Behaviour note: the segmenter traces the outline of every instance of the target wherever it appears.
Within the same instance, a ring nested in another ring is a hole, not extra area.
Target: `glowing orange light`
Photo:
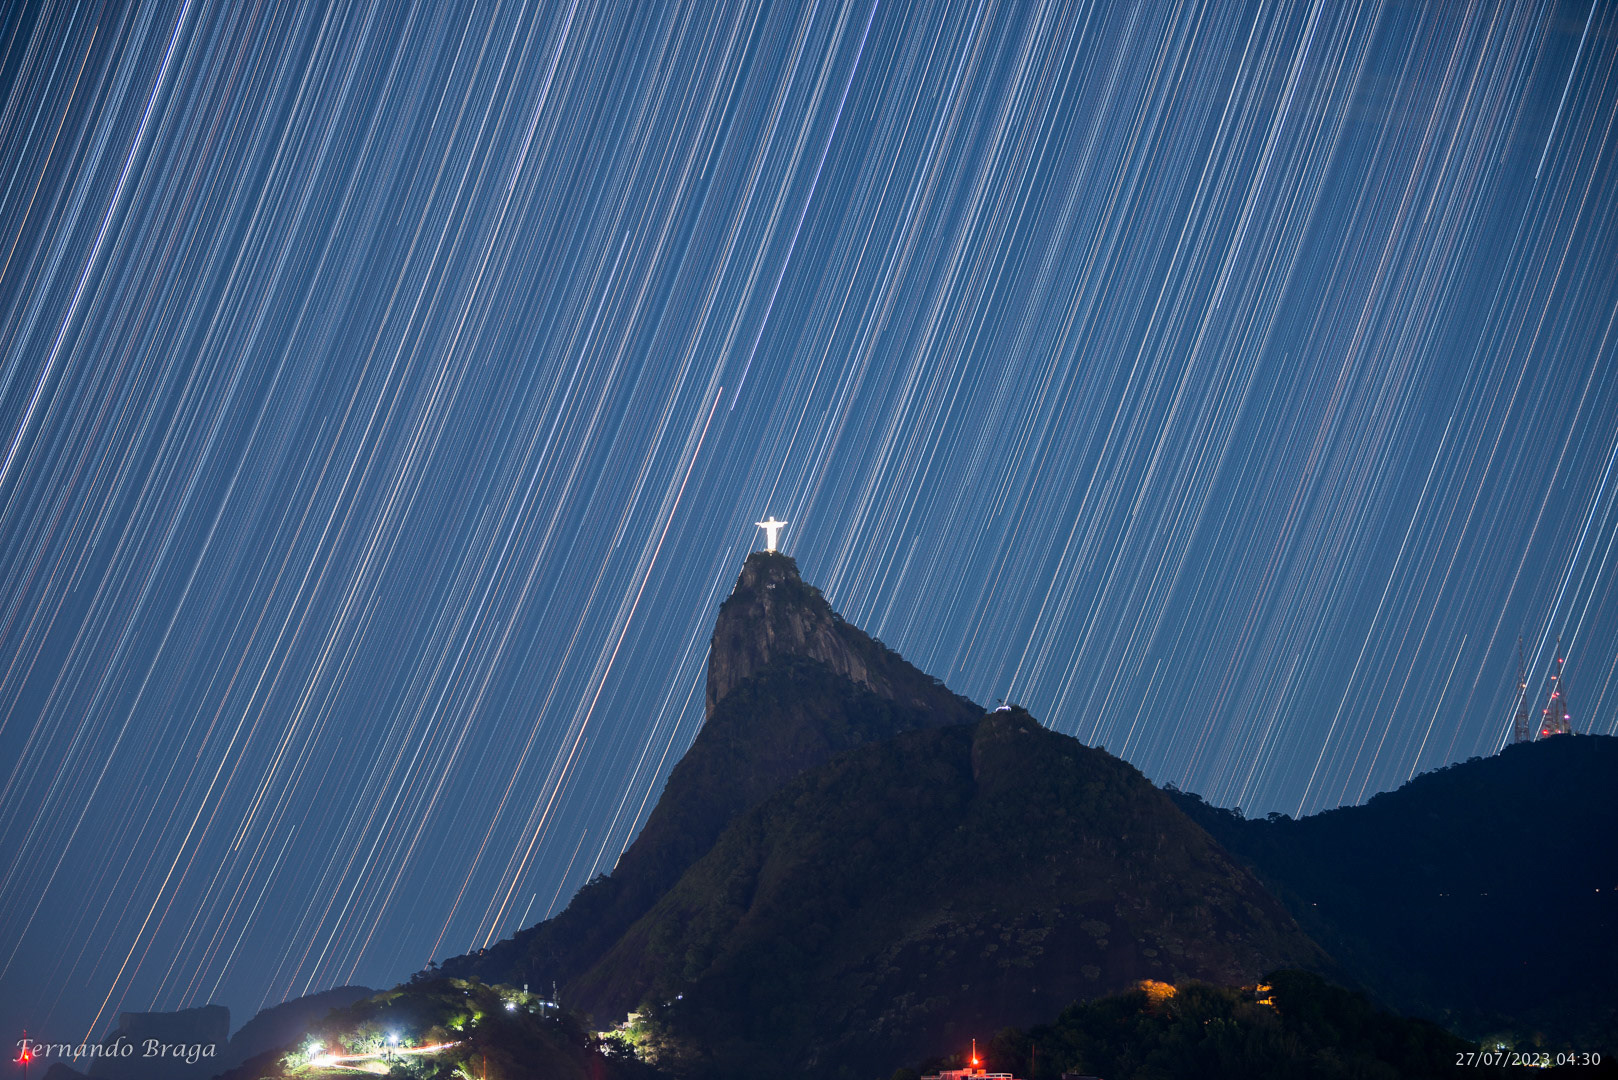
[[[1141,990],[1145,992],[1150,1003],[1155,1006],[1176,995],[1176,988],[1171,984],[1155,980],[1141,980],[1138,985]]]

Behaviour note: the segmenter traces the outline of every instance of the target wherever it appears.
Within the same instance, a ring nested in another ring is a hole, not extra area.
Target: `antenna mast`
[[[1513,741],[1520,744],[1531,740],[1529,708],[1527,702],[1527,690],[1526,673],[1523,654],[1523,638],[1519,636],[1517,651],[1518,664],[1517,683],[1517,708],[1514,724]]]

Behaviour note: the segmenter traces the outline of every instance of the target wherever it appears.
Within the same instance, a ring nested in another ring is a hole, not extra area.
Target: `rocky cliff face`
[[[756,552],[748,558],[730,597],[721,607],[712,639],[705,706],[710,717],[724,697],[782,656],[817,661],[831,672],[878,696],[903,706],[929,710],[945,722],[971,722],[983,712],[977,705],[949,691],[940,681],[928,676],[836,614],[818,591],[801,580],[795,560],[777,552]]]

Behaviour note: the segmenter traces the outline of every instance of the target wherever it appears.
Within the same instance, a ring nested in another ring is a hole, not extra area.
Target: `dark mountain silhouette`
[[[1618,771],[1618,738],[1562,735],[1429,773],[1365,803],[1294,820],[1286,817],[1246,820],[1185,793],[1174,793],[1180,804],[1223,844],[1253,866],[1304,926],[1356,978],[1392,1007],[1427,1016],[1474,1038],[1499,1033],[1580,1049],[1618,1045]]]
[[[1273,897],[1129,764],[1043,728],[1023,711],[1006,709],[968,725],[914,732],[846,753],[804,775],[734,822],[713,849],[568,992],[579,1006],[609,1017],[653,1001],[655,1031],[673,1045],[685,1069],[711,1076],[882,1075],[955,1039],[1048,1018],[1074,1000],[1122,989],[1143,978],[1253,983],[1262,972],[1289,963],[1322,963],[1323,957]]]
[[[443,972],[518,985],[559,983],[563,1002],[608,1023],[650,1005],[638,1031],[661,1050],[661,1061],[710,1075],[879,1074],[920,1056],[954,1034],[1046,1019],[1075,999],[1118,990],[1144,977],[1246,982],[1281,964],[1324,964],[1325,957],[1258,882],[1129,764],[1043,728],[1020,709],[984,713],[837,616],[784,555],[755,553],[719,613],[709,662],[707,719],[640,834],[611,875],[586,886],[563,914],[477,955],[446,961]]]
[[[367,1056],[400,1024],[423,1050],[408,1068],[432,1078],[491,1068],[501,1075],[651,1075],[635,1052],[672,1075],[709,1080],[791,1075],[869,1078],[995,1032],[1012,1055],[1048,1041],[1041,1079],[1058,1067],[1103,1065],[1121,1075],[1423,1075],[1464,1045],[1429,1026],[1381,1014],[1364,997],[1294,970],[1268,1001],[1253,984],[1280,968],[1350,973],[1387,1003],[1453,1022],[1525,1015],[1523,999],[1582,1018],[1567,1031],[1608,1032],[1612,995],[1612,848],[1612,740],[1564,739],[1431,775],[1362,807],[1302,820],[1247,821],[1183,793],[1159,791],[1129,764],[1042,727],[1020,708],[983,712],[837,616],[785,555],[753,554],[718,616],[709,663],[706,722],[614,873],[588,884],[560,916],[319,1022],[315,1038]],[[237,1071],[241,1078],[303,1074],[315,1058],[270,1051]],[[557,982],[565,1013],[527,992]],[[616,1036],[598,1039],[573,1010],[601,1028],[631,1017]],[[1520,966],[1499,985],[1485,987],[1491,963]],[[1585,951],[1573,959],[1530,958],[1536,947]]]
[[[756,552],[748,558],[732,592],[719,610],[711,647],[705,725],[675,769],[640,835],[622,856],[613,872],[585,886],[563,913],[477,954],[446,960],[442,972],[511,984],[566,985],[596,962],[713,844],[730,821],[797,775],[844,750],[918,728],[963,723],[979,717],[983,710],[905,662],[899,655],[840,618],[816,589],[801,580],[794,560],[777,552]]]

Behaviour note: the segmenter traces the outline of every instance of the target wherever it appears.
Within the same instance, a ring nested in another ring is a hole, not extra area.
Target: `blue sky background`
[[[1359,801],[1429,768],[1497,750],[1510,734],[1520,636],[1535,710],[1560,635],[1576,729],[1615,732],[1618,602],[1614,596],[1617,10],[1604,4],[669,3],[211,5],[191,3],[10,5],[0,20],[0,936],[0,1021],[73,1041],[128,1010],[226,1002],[239,1024],[261,1005],[347,981],[381,985],[542,918],[617,859],[699,726],[710,623],[767,513],[790,521],[781,545],[845,615],[979,702],[1018,701],[1045,722],[1223,805],[1296,814]]]

